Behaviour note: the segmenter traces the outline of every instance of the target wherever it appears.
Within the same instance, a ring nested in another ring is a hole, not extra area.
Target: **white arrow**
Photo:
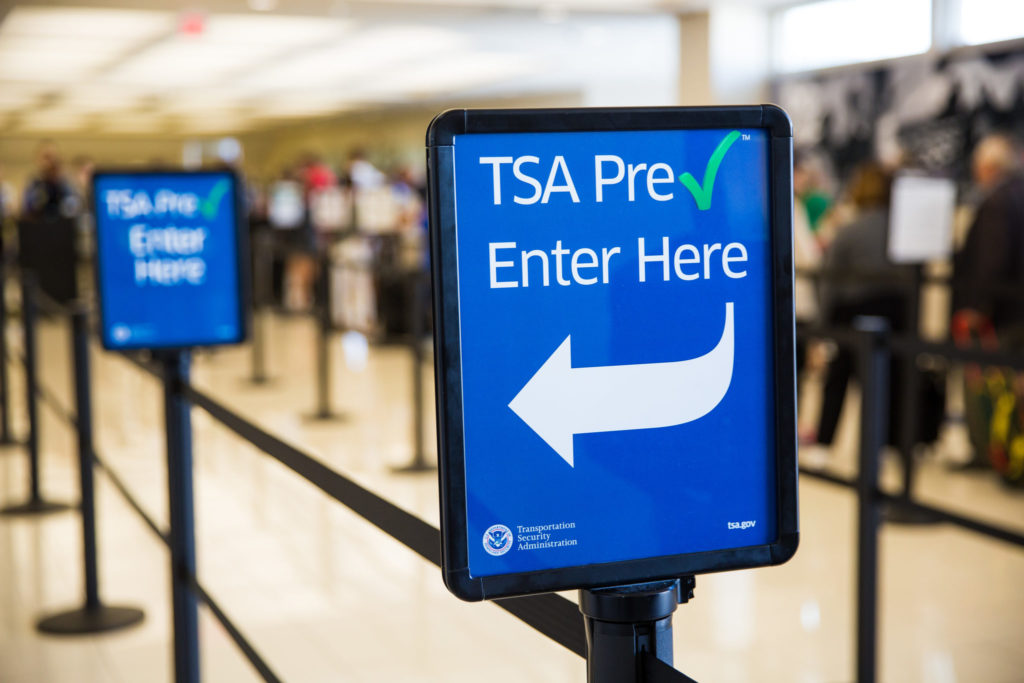
[[[573,466],[573,435],[577,434],[668,427],[694,421],[708,414],[722,401],[731,383],[734,357],[733,302],[727,302],[723,333],[716,346],[703,356],[683,361],[598,367],[576,368],[571,367],[571,335],[564,340],[510,403],[509,407],[569,464]]]

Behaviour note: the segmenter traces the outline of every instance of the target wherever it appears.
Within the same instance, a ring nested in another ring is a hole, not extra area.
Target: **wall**
[[[947,54],[907,58],[876,65],[847,67],[830,71],[781,78],[773,86],[777,98],[793,117],[797,147],[816,147],[832,159],[839,177],[845,177],[856,164],[874,157],[891,164],[899,162],[905,151],[911,164],[928,170],[950,172],[962,179],[967,178],[970,153],[977,141],[988,132],[1001,129],[1024,139],[1024,43],[963,49]]]

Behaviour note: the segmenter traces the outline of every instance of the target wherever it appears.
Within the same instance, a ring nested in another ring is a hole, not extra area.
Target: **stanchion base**
[[[304,415],[304,420],[311,422],[333,422],[342,421],[346,419],[345,415],[341,413],[316,413],[312,414]]]
[[[418,461],[414,461],[408,465],[392,467],[391,470],[393,473],[400,474],[425,473],[436,472],[437,466],[432,463]]]
[[[246,385],[255,386],[264,386],[272,384],[275,382],[275,379],[271,377],[251,377],[246,379],[242,382]]]
[[[941,519],[925,511],[909,507],[902,505],[897,502],[889,502],[883,509],[884,520],[888,523],[900,525],[929,525],[941,523]]]
[[[971,472],[991,470],[992,466],[991,461],[972,459],[968,461],[960,463],[953,463],[948,466],[949,471],[956,472]]]
[[[64,635],[87,634],[114,631],[136,625],[144,619],[144,612],[137,608],[100,605],[92,608],[86,607],[56,614],[40,620],[37,624],[37,628],[40,632],[55,635]]]
[[[78,507],[70,504],[53,502],[40,499],[38,500],[30,500],[24,503],[10,506],[0,509],[0,515],[9,516],[15,516],[45,514],[60,512],[71,510]]]

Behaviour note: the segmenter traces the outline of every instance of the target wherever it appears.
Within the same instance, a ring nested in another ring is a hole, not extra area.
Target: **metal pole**
[[[37,627],[41,632],[66,635],[95,633],[120,629],[141,622],[145,614],[141,610],[131,607],[103,606],[99,595],[93,464],[93,428],[89,358],[88,313],[86,307],[77,307],[72,314],[72,352],[80,480],[85,602],[83,608],[66,611],[40,620]]]
[[[254,238],[253,297],[253,314],[252,373],[250,381],[255,384],[263,384],[269,381],[266,372],[265,323],[265,314],[269,297],[267,291],[270,285],[270,270],[267,266],[269,250],[267,242],[268,236],[266,229],[259,229]]]
[[[196,683],[200,680],[198,626],[198,602],[192,587],[196,570],[196,558],[194,530],[192,436],[189,402],[183,396],[182,388],[189,380],[190,359],[188,352],[172,352],[163,358],[165,415],[169,502],[172,604],[173,612],[174,667],[176,683]]]
[[[23,270],[22,277],[23,297],[22,304],[24,356],[24,371],[26,391],[26,408],[28,424],[27,444],[29,459],[29,472],[30,502],[37,503],[41,501],[39,478],[39,439],[37,383],[37,360],[36,356],[38,308],[37,282],[34,274]]]
[[[649,655],[671,666],[673,662],[672,617],[679,603],[688,601],[692,596],[694,577],[596,590],[581,590],[579,596],[580,611],[584,616],[587,645],[587,683],[644,683],[648,680],[643,659]]]
[[[70,506],[60,503],[52,503],[43,499],[40,490],[38,406],[37,387],[37,339],[38,299],[37,283],[34,272],[23,270],[21,274],[25,391],[28,432],[26,442],[29,464],[28,474],[30,495],[27,502],[0,510],[4,515],[39,514],[67,510]]]
[[[11,433],[10,424],[10,399],[8,369],[7,321],[6,284],[7,280],[6,267],[6,257],[0,240],[0,445],[9,445],[15,443]]]
[[[91,401],[87,311],[79,307],[72,315],[72,348],[77,425],[83,542],[85,592],[87,608],[97,608],[100,604],[98,581],[94,486],[92,463],[93,443],[93,426]]]
[[[889,356],[887,346],[888,322],[881,318],[858,318],[854,327],[865,335],[860,351],[862,392],[862,410],[860,434],[859,470],[857,485],[858,507],[857,599],[856,611],[857,615],[857,683],[875,683],[877,668],[877,646],[878,560],[879,526],[881,519],[878,491],[879,458],[886,440],[889,412]]]
[[[331,420],[340,417],[332,411],[330,347],[329,347],[331,330],[330,289],[330,266],[329,249],[323,248],[319,255],[316,300],[317,333],[316,342],[316,403],[317,407],[312,419],[321,420]]]
[[[419,269],[410,273],[409,302],[410,317],[409,326],[409,336],[411,348],[412,372],[412,403],[413,459],[408,465],[395,469],[396,472],[430,472],[436,469],[435,464],[427,462],[424,449],[423,390],[423,323],[424,315],[423,304],[426,293],[424,288],[425,272]]]
[[[919,416],[918,411],[920,396],[921,379],[914,354],[906,354],[900,359],[899,370],[901,389],[898,399],[902,405],[899,413],[902,419],[898,432],[899,451],[903,473],[903,485],[900,494],[900,500],[910,502],[913,492],[916,468],[914,451],[919,433]],[[923,284],[923,274],[920,265],[913,268],[913,275],[906,301],[906,313],[909,331],[916,336],[919,332],[921,288]],[[886,522],[904,524],[934,524],[940,521],[937,517],[903,506],[898,503],[893,503],[884,508]]]

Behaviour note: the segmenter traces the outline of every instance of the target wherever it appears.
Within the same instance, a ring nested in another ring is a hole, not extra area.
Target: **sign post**
[[[162,171],[136,172],[98,172],[94,177],[98,280],[101,338],[104,348],[117,351],[150,350],[160,359],[163,379],[168,474],[175,683],[198,683],[200,673],[197,602],[193,588],[196,566],[194,531],[191,411],[183,390],[189,382],[191,348],[243,342],[248,332],[249,255],[240,182],[232,171],[221,170],[192,172]]]
[[[473,600],[579,588],[586,617],[599,621],[611,587],[679,579],[701,573],[779,564],[792,557],[798,543],[792,243],[792,129],[787,115],[772,105],[745,107],[450,111],[438,116],[427,130],[444,576],[455,596]],[[665,624],[671,613],[652,608],[641,622]]]

